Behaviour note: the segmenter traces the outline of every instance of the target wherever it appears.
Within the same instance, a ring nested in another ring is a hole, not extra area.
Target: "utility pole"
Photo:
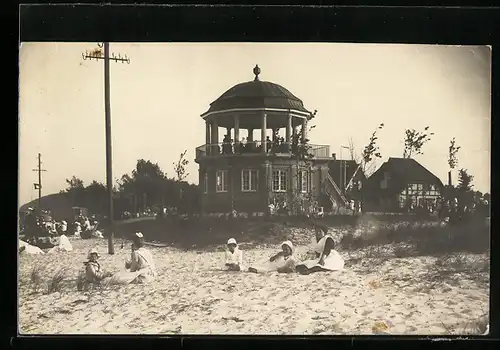
[[[109,227],[110,231],[108,237],[108,254],[114,254],[113,235],[114,237],[114,221],[113,198],[112,156],[111,122],[110,89],[110,61],[120,62],[129,64],[130,60],[127,56],[123,57],[121,55],[117,56],[113,53],[111,58],[109,54],[109,42],[102,43],[98,43],[98,49],[82,54],[84,60],[89,59],[104,60],[104,84],[105,106],[105,117],[106,151],[106,174],[108,197],[108,213]],[[102,47],[104,51],[100,51]]]
[[[38,153],[38,165],[37,169],[33,169],[32,171],[34,171],[38,172],[38,183],[35,183],[34,186],[38,191],[38,193],[37,208],[40,213],[41,210],[41,202],[42,180],[41,173],[47,171],[43,169],[42,169],[41,165],[42,165],[41,157],[41,153]]]

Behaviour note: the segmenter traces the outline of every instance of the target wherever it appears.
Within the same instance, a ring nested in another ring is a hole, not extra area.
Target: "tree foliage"
[[[380,152],[379,151],[379,147],[377,144],[378,137],[377,134],[378,130],[380,130],[385,126],[382,122],[378,127],[372,134],[369,140],[369,143],[364,147],[362,155],[362,159],[365,164],[367,164],[372,161],[374,157],[378,158],[382,157]]]
[[[469,174],[467,170],[465,169],[460,169],[458,175],[458,182],[457,189],[460,191],[468,192],[472,191],[473,185],[472,183],[474,176]]]
[[[378,136],[378,132],[384,127],[384,123],[380,123],[379,125],[370,137],[368,142],[359,156],[356,155],[356,150],[352,138],[349,139],[349,148],[351,159],[356,161],[359,165],[360,163],[364,174],[367,176],[374,171],[374,159],[382,157],[379,147],[377,144]]]
[[[461,147],[456,145],[455,136],[450,142],[449,150],[448,155],[448,163],[450,170],[452,170],[458,165],[458,161],[457,154]]]
[[[435,134],[428,131],[430,126],[426,126],[423,131],[419,132],[414,129],[405,129],[405,138],[404,143],[405,145],[403,154],[403,158],[410,158],[415,155],[423,154],[422,149],[427,142],[431,140],[431,136]]]
[[[187,173],[186,168],[189,163],[189,161],[185,158],[187,151],[186,149],[185,151],[181,153],[179,159],[177,163],[173,163],[174,167],[174,173],[175,171],[177,181],[184,181],[187,176],[189,176],[189,173]]]
[[[199,203],[199,190],[197,185],[187,183],[184,179],[188,176],[184,168],[188,164],[184,157],[187,152],[183,152],[178,163],[174,165],[175,178],[168,178],[157,163],[142,159],[138,160],[134,169],[128,174],[121,175],[114,197],[114,208],[118,212],[128,211],[132,213],[141,212],[148,208],[157,212],[162,212],[163,207],[177,208],[181,212],[197,212]],[[94,181],[85,187],[83,181],[74,175],[72,178],[66,180],[68,187],[61,192],[71,196],[72,202],[77,206],[87,207],[92,212],[107,215],[107,189],[104,184]]]
[[[66,179],[67,188],[60,192],[69,196],[75,205],[89,208],[92,212],[99,212],[103,210],[107,199],[106,194],[107,196],[106,186],[94,180],[87,186],[85,186],[83,180],[73,175],[71,179]]]

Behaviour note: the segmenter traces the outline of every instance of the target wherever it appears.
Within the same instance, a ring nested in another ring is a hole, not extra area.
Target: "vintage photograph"
[[[86,334],[391,335],[485,335],[489,334],[490,259],[491,46],[335,43],[187,43],[23,42],[19,51],[18,327],[20,334]]]

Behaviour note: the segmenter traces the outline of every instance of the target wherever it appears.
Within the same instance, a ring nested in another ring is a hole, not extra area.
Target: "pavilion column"
[[[240,140],[239,131],[240,127],[239,122],[239,115],[235,115],[234,118],[234,138],[235,152],[238,152],[239,150],[239,144]]]
[[[292,120],[292,117],[289,113],[287,116],[286,133],[286,140],[285,138],[286,145],[286,149],[288,153],[290,151],[291,139]]]
[[[211,134],[212,154],[214,154],[214,155],[219,153],[218,146],[219,140],[218,129],[218,125],[217,120],[213,120],[211,127]]]
[[[302,144],[307,138],[307,120],[305,117],[302,122]]]
[[[206,140],[205,144],[206,144],[205,148],[207,153],[209,154],[210,150],[211,138],[210,131],[211,133],[210,127],[210,123],[207,119],[206,122]]]
[[[267,152],[266,141],[267,120],[267,115],[263,111],[261,119],[261,153],[265,153]]]

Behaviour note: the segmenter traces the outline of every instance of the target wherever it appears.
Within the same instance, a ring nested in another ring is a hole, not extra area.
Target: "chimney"
[[[336,160],[336,153],[332,153],[331,157],[335,160]]]

